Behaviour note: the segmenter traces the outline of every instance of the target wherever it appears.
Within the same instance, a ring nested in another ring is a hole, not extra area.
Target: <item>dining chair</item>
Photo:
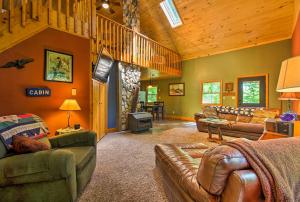
[[[164,118],[164,101],[158,101],[153,103],[155,104],[153,105],[159,106],[155,108],[155,112],[157,120],[159,120],[161,116],[162,121]]]

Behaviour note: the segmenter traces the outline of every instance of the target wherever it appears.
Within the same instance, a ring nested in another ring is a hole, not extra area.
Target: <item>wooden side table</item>
[[[282,138],[288,138],[289,136],[287,135],[274,132],[265,131],[261,137],[258,139],[261,140],[275,139]]]
[[[85,129],[82,128],[78,129],[70,128],[66,128],[62,129],[63,128],[56,130],[55,136],[56,135],[60,135],[70,133],[82,131]]]

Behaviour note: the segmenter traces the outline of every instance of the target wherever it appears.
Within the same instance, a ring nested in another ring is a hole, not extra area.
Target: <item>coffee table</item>
[[[212,142],[217,142],[215,143],[222,144],[220,143],[224,142],[223,135],[223,133],[221,129],[222,127],[227,126],[230,124],[230,121],[228,121],[224,119],[204,118],[206,119],[199,119],[198,121],[202,122],[203,123],[207,124],[208,130],[208,136],[209,134],[208,140]],[[213,137],[213,129],[216,128],[218,133],[218,138]]]

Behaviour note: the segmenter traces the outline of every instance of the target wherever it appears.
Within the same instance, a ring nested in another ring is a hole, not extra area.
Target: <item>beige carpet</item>
[[[161,143],[191,143],[200,142],[214,147],[215,143],[207,142],[207,133],[199,133],[193,124],[186,124],[185,126],[175,127],[179,125],[169,123],[167,126],[160,125],[150,132],[141,134],[123,133],[119,133],[109,134],[102,139],[98,144],[97,159],[97,166],[90,182],[87,186],[84,192],[79,199],[80,202],[90,201],[91,202],[144,202],[151,201],[155,202],[166,201],[166,196],[163,190],[159,175],[155,167],[155,162],[154,145]],[[168,129],[170,126],[175,128]],[[227,136],[225,139],[229,139]]]

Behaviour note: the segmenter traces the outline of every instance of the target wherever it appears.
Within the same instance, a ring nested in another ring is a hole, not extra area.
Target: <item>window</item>
[[[221,104],[221,90],[222,82],[220,81],[217,81],[213,82],[203,82],[202,87],[202,104]]]
[[[241,107],[266,107],[267,100],[266,91],[267,93],[266,82],[267,76],[256,76],[254,77],[244,77],[238,78],[238,106]]]
[[[173,28],[177,27],[183,24],[180,17],[174,4],[173,0],[165,0],[161,2],[160,5],[163,11],[172,27]]]
[[[145,104],[146,100],[146,92],[144,91],[139,91],[139,100],[140,102],[144,102]]]
[[[147,102],[156,102],[157,100],[157,87],[155,86],[148,86],[147,91]]]

